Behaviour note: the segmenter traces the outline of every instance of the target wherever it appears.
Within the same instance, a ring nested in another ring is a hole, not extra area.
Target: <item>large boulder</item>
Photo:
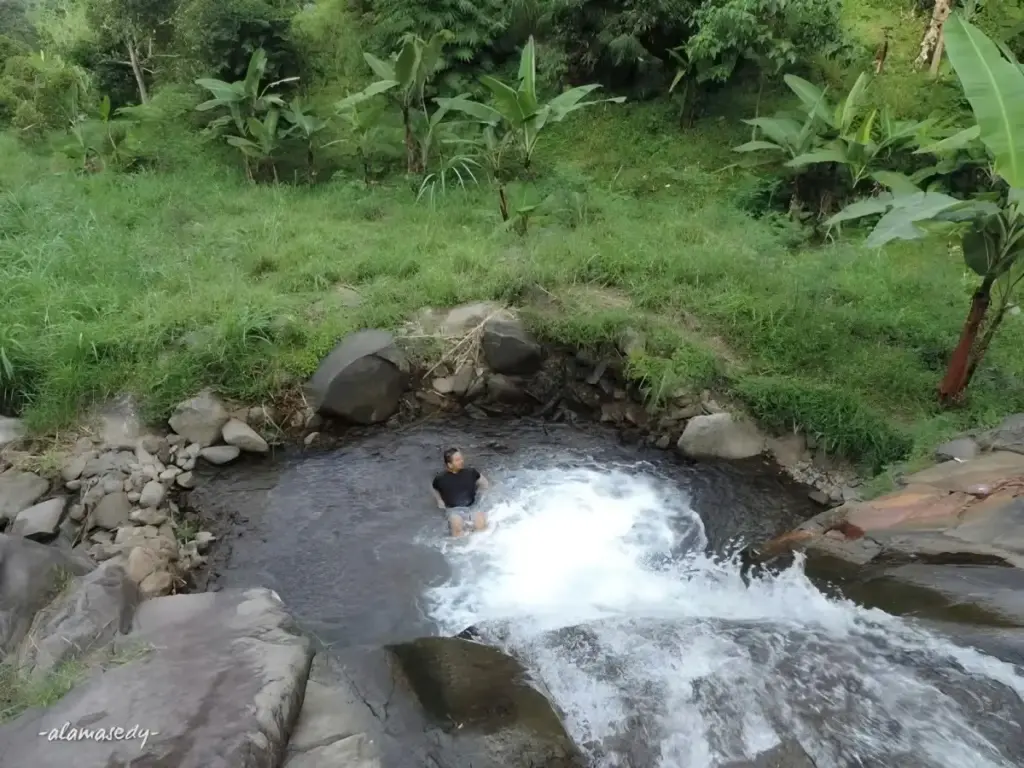
[[[685,455],[697,459],[715,459],[740,460],[760,455],[767,447],[767,439],[751,421],[734,416],[727,412],[695,416],[689,420],[677,444],[677,448]]]
[[[114,768],[118,766],[173,766],[177,768],[275,768],[280,764],[301,704],[312,655],[309,640],[298,633],[278,597],[267,589],[252,589],[170,596],[147,601],[138,606],[131,634],[114,642],[114,663],[93,673],[48,709],[27,711],[0,729],[0,765],[40,768]],[[138,727],[135,738],[116,740],[85,739],[73,740],[59,734],[63,723],[104,733]]]
[[[417,768],[428,765],[438,768],[505,768],[509,766],[536,766],[540,768],[582,768],[586,764],[549,700],[529,683],[521,664],[495,648],[462,639],[431,637],[384,648],[351,648],[338,654],[332,680],[320,679],[332,690],[319,691],[300,721],[296,744],[319,744],[338,751],[321,753],[322,762],[310,760],[311,749],[295,752],[284,768],[350,764],[329,762],[328,756],[357,754],[359,758],[352,767]]]
[[[207,447],[220,441],[223,426],[230,420],[230,414],[217,397],[210,390],[204,390],[191,399],[178,404],[169,420],[169,425],[174,432],[201,447]]]
[[[977,441],[982,449],[992,451],[1007,451],[1024,454],[1024,414],[1015,414],[1008,417],[998,426],[985,432],[978,437]]]
[[[536,373],[542,365],[543,351],[540,345],[526,329],[520,320],[507,315],[496,315],[487,320],[482,326],[481,345],[486,364],[494,373],[510,375],[530,375]]]
[[[19,419],[2,416],[0,416],[0,450],[9,444],[14,443],[26,436],[27,430],[23,422]]]
[[[6,526],[7,521],[15,519],[19,513],[35,504],[49,489],[49,482],[35,474],[21,471],[15,468],[11,468],[0,474],[0,531]]]
[[[118,562],[111,559],[67,586],[59,597],[37,614],[18,654],[18,664],[25,675],[37,675],[46,673],[65,661],[85,656],[105,646],[119,633],[127,633],[131,628],[134,612],[139,600],[138,590]]]
[[[15,519],[10,531],[11,535],[18,535],[38,541],[48,541],[57,536],[67,503],[67,497],[60,496],[39,503],[19,513]]]
[[[26,635],[37,612],[54,599],[74,576],[88,573],[91,564],[85,559],[72,557],[57,549],[27,539],[0,534],[0,658],[13,651]]]
[[[307,390],[316,409],[323,414],[340,417],[356,424],[373,424],[388,420],[397,410],[408,381],[408,364],[404,356],[396,346],[393,335],[383,330],[363,330],[350,335],[340,342],[323,360],[307,385]]]

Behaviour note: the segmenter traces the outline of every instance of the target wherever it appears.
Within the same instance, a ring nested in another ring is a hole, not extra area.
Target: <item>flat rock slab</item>
[[[1009,567],[908,564],[886,570],[881,578],[920,590],[938,598],[950,614],[959,614],[965,620],[978,620],[979,616],[973,615],[978,608],[993,621],[1007,626],[1024,627],[1024,570]]]
[[[27,539],[0,534],[0,658],[13,651],[26,635],[37,612],[57,596],[73,577],[89,572],[91,565],[87,560],[74,558],[57,549]]]
[[[904,528],[924,528],[934,530],[943,530],[958,523],[961,510],[975,498],[965,493],[951,493],[946,490],[938,490],[919,485],[914,485],[894,494],[850,506],[845,516],[847,522],[866,532]]]
[[[75,580],[62,591],[61,595],[37,614],[18,654],[18,663],[24,675],[42,675],[68,660],[85,657],[102,649],[120,633],[127,633],[131,629],[133,615],[140,598],[138,589],[119,563],[110,559],[89,573]]]
[[[278,597],[267,589],[253,589],[171,596],[151,600],[139,605],[131,634],[115,642],[115,649],[124,662],[97,671],[46,710],[31,710],[0,729],[0,765],[40,768],[122,768],[126,766],[172,766],[176,768],[276,768],[281,764],[287,740],[299,712],[312,655],[309,640],[298,633]],[[121,741],[53,740],[43,736],[67,722],[73,727],[148,731],[144,746],[140,737]]]
[[[983,503],[968,509],[961,523],[947,533],[951,536],[972,544],[991,545],[1024,557],[1024,498],[1019,497],[1006,500],[1000,499],[1001,503]]]
[[[907,485],[923,485],[946,491],[967,493],[981,486],[991,486],[1001,482],[1015,478],[1024,478],[1024,455],[1006,451],[998,451],[967,461],[947,461],[911,475],[904,479]]]

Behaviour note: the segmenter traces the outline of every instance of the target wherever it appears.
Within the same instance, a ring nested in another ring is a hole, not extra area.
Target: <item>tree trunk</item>
[[[136,45],[134,41],[129,41],[127,45],[129,57],[130,65],[138,87],[141,103],[146,104],[149,100],[148,91],[145,83],[145,79],[139,59]]]
[[[986,326],[976,344],[970,359],[965,385],[965,389],[970,383],[975,373],[985,358],[991,343],[997,331],[1007,314],[1010,304],[1006,303],[999,309]]]
[[[503,222],[507,222],[509,218],[508,202],[505,189],[503,185],[499,185],[499,207],[501,216]]]
[[[938,76],[944,49],[944,36],[940,36],[939,40],[936,46],[935,46],[929,71],[931,76],[933,78]]]
[[[411,112],[408,106],[403,106],[402,111],[405,133],[405,144],[407,156],[407,172],[413,174],[421,172],[418,149],[411,123]]]
[[[921,42],[919,54],[915,62],[915,67],[922,68],[928,64],[932,58],[935,49],[939,46],[942,35],[943,26],[952,9],[953,0],[936,0],[931,20]]]
[[[971,359],[978,333],[985,318],[990,302],[993,279],[986,278],[973,295],[970,309],[958,343],[952,354],[945,374],[938,389],[940,403],[946,405],[955,404],[961,400],[969,380]]]

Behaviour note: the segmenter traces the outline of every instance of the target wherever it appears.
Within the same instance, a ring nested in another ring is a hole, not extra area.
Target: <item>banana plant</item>
[[[1008,189],[994,200],[987,195],[961,200],[935,191],[892,191],[852,204],[828,221],[829,225],[873,215],[883,214],[868,238],[868,245],[882,246],[894,240],[918,240],[933,232],[959,231],[965,266],[979,278],[959,340],[938,389],[940,403],[951,404],[961,401],[973,375],[985,357],[994,336],[1012,305],[1013,294],[1024,276],[1024,70],[981,31],[957,14],[951,15],[944,26],[946,52],[975,117],[978,135],[988,151],[995,171]],[[994,314],[989,312],[995,290],[997,302]],[[969,141],[974,132],[970,131],[957,141]]]
[[[894,120],[886,109],[874,109],[865,115],[862,108],[864,97],[871,80],[870,75],[862,73],[841,103],[831,105],[824,90],[795,75],[785,75],[785,82],[802,103],[805,115],[803,123],[783,115],[772,118],[758,118],[744,121],[762,131],[769,140],[757,139],[735,148],[739,152],[764,151],[780,152],[790,155],[786,166],[798,170],[824,163],[834,163],[847,170],[854,188],[868,177],[880,183],[886,178],[889,184],[899,184],[897,177],[885,168],[894,152],[907,149],[920,142],[932,124],[931,120],[918,122]]]
[[[327,121],[309,112],[299,98],[294,98],[287,106],[283,113],[284,118],[290,125],[289,129],[285,132],[285,136],[300,135],[306,147],[308,180],[312,183],[315,179],[316,173],[315,160],[316,142],[318,135],[322,133],[328,125]]]
[[[374,87],[377,83],[364,90],[351,95],[337,102],[336,107],[337,113],[348,129],[348,136],[325,145],[324,148],[337,144],[348,144],[362,166],[364,184],[369,185],[373,175],[373,161],[375,157],[397,151],[396,141],[391,141],[389,133],[381,124],[385,105],[379,101],[375,101],[373,97],[379,93]]]
[[[227,110],[229,114],[213,121],[210,125],[211,130],[217,131],[229,124],[233,123],[240,136],[246,136],[249,117],[258,116],[273,108],[283,109],[285,105],[281,97],[271,91],[281,85],[297,81],[297,77],[285,78],[260,87],[267,65],[267,55],[264,49],[258,48],[252,53],[244,80],[230,83],[217,79],[209,78],[196,79],[195,83],[209,92],[212,97],[197,106],[195,111],[204,112],[222,108]]]
[[[491,92],[493,105],[482,104],[464,96],[434,99],[439,105],[464,113],[474,120],[494,128],[504,126],[506,139],[515,142],[521,151],[524,167],[529,168],[541,134],[546,126],[560,122],[574,111],[601,103],[623,103],[626,97],[615,97],[591,101],[583,100],[602,86],[593,84],[576,87],[557,95],[545,104],[539,104],[536,77],[536,44],[531,35],[522,51],[518,73],[518,81],[514,87],[492,76],[482,76],[479,81]]]
[[[408,173],[421,173],[424,169],[421,150],[414,130],[415,111],[427,114],[425,99],[426,88],[444,64],[442,57],[444,46],[455,37],[446,30],[442,30],[426,41],[415,35],[406,35],[399,50],[389,62],[364,52],[364,59],[380,80],[370,86],[374,94],[391,92],[401,111],[405,134],[407,169]]]
[[[279,181],[274,157],[286,133],[280,130],[281,111],[272,107],[261,119],[251,115],[246,122],[247,133],[253,138],[238,136],[226,136],[227,143],[239,149],[246,161],[246,172],[250,180],[254,181],[250,161],[255,161],[257,169],[269,163],[275,183]]]

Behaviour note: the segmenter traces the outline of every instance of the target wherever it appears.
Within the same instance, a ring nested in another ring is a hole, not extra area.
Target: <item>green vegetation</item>
[[[994,150],[958,62],[935,77],[911,69],[926,19],[911,0],[814,0],[679,0],[639,3],[557,0],[465,6],[445,0],[364,0],[355,13],[339,0],[301,9],[280,0],[183,0],[151,30],[142,0],[94,0],[90,13],[45,14],[46,0],[26,16],[36,38],[0,50],[0,119],[10,126],[0,145],[0,408],[23,413],[37,429],[59,428],[95,399],[131,388],[159,415],[204,384],[257,402],[301,382],[342,334],[364,326],[396,326],[421,308],[489,298],[521,305],[543,336],[598,348],[641,334],[631,367],[655,401],[685,386],[727,391],[773,428],[803,427],[824,447],[878,469],[929,450],[941,437],[1024,408],[1024,333],[1009,290],[965,401],[944,409],[934,393],[956,347],[977,280],[960,255],[960,231],[869,249],[845,210],[842,230],[827,221],[845,206],[918,192],[1009,205],[1001,149]],[[1019,3],[991,3],[975,9],[974,22],[1020,55],[1013,19],[1024,21]],[[888,39],[883,72],[872,75],[877,49]],[[600,97],[626,103],[582,101],[600,84]]]
[[[22,675],[12,662],[0,662],[0,724],[15,718],[28,709],[49,707],[69,692],[84,676],[86,669],[83,664],[77,661],[70,661],[59,664],[46,674],[33,677]]]

